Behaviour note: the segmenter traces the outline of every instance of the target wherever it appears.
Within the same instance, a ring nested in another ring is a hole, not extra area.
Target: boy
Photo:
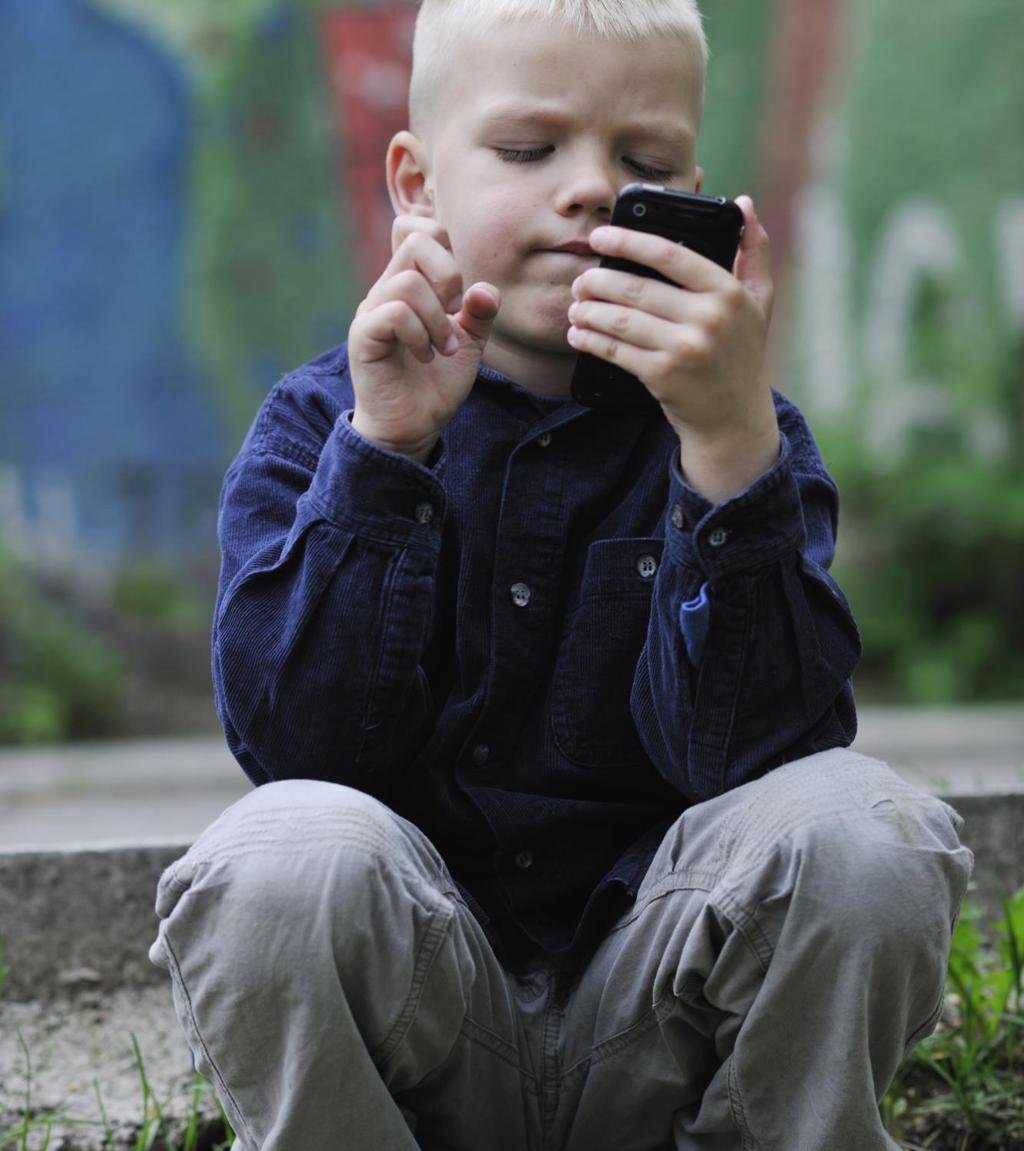
[[[225,482],[221,527],[224,562],[213,644],[217,702],[232,749],[258,788],[218,820],[161,882],[155,961],[166,964],[198,1068],[214,1082],[244,1148],[474,1149],[863,1151],[892,1146],[876,1106],[906,1048],[938,1018],[950,930],[971,866],[953,812],[847,748],[856,728],[850,683],[859,643],[845,600],[826,572],[834,547],[836,495],[800,414],[762,381],[772,291],[767,238],[745,197],[746,230],[733,275],[660,238],[606,227],[617,190],[636,179],[699,190],[695,151],[707,50],[692,0],[424,0],[417,24],[409,128],[391,141],[385,170],[396,216],[393,259],[358,310],[347,341],[274,388]],[[622,363],[661,401],[658,418],[587,412],[566,397],[577,350]],[[667,284],[596,267],[614,253],[661,271]]]

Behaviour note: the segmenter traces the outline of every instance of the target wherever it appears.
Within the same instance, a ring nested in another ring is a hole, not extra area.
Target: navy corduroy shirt
[[[343,345],[284,378],[269,394],[225,480],[220,515],[222,569],[214,629],[213,664],[217,706],[232,750],[254,783],[301,777],[340,782],[373,794],[422,828],[434,842],[505,961],[514,964],[538,949],[571,964],[632,899],[663,834],[683,810],[792,759],[853,741],[855,716],[850,680],[860,649],[848,604],[827,572],[834,549],[838,497],[800,412],[776,395],[783,444],[777,463],[745,491],[714,507],[684,482],[677,436],[664,419],[590,411],[567,399],[537,396],[486,367],[425,466],[378,448],[351,429],[353,394]]]

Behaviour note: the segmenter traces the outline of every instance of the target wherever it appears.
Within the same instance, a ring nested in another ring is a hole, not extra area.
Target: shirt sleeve
[[[352,429],[349,416],[303,380],[288,379],[272,391],[224,482],[219,519],[222,565],[213,632],[213,673],[216,705],[232,751],[254,783],[296,777],[329,779],[381,793],[387,772],[410,760],[432,718],[430,691],[420,662],[431,620],[434,582],[446,509],[441,477],[445,464],[442,448],[431,469],[372,445]]]
[[[782,445],[777,463],[746,490],[715,506],[686,484],[676,451],[672,456],[665,549],[654,592],[647,645],[636,670],[631,701],[635,721],[646,750],[665,778],[692,801],[707,799],[758,776],[781,763],[853,741],[856,725],[851,678],[860,654],[859,636],[846,598],[829,573],[835,548],[839,496],[802,416],[790,402],[776,396]]]

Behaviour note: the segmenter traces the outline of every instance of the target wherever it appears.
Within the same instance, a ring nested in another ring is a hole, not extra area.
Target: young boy
[[[763,357],[772,299],[768,241],[748,197],[740,200],[747,226],[733,274],[659,237],[606,227],[617,190],[636,179],[699,190],[696,150],[707,51],[693,0],[424,0],[416,30],[410,128],[390,142],[386,179],[396,214],[393,260],[358,309],[348,340],[273,388],[226,480],[221,517],[223,569],[213,642],[217,702],[231,747],[257,788],[218,820],[161,880],[155,961],[167,966],[198,1069],[214,1082],[243,1148],[480,1151],[722,1149],[862,1151],[891,1147],[876,1106],[907,1046],[933,1026],[940,1008],[950,931],[971,867],[954,812],[848,748],[856,729],[850,682],[859,642],[845,599],[826,572],[833,554],[837,496],[799,412],[764,384]],[[576,352],[587,351],[632,370],[662,405],[656,418],[586,411],[567,397]],[[598,268],[601,255],[621,255],[663,273],[668,283]]]

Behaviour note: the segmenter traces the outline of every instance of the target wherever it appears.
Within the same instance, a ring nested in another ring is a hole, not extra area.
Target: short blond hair
[[[595,34],[610,40],[638,41],[659,36],[673,37],[680,41],[699,70],[700,91],[703,96],[709,49],[697,0],[421,0],[414,33],[412,77],[409,94],[409,123],[414,132],[422,133],[433,99],[449,61],[451,47],[460,35],[483,31],[500,22],[519,22],[544,19],[560,23],[574,35]]]

